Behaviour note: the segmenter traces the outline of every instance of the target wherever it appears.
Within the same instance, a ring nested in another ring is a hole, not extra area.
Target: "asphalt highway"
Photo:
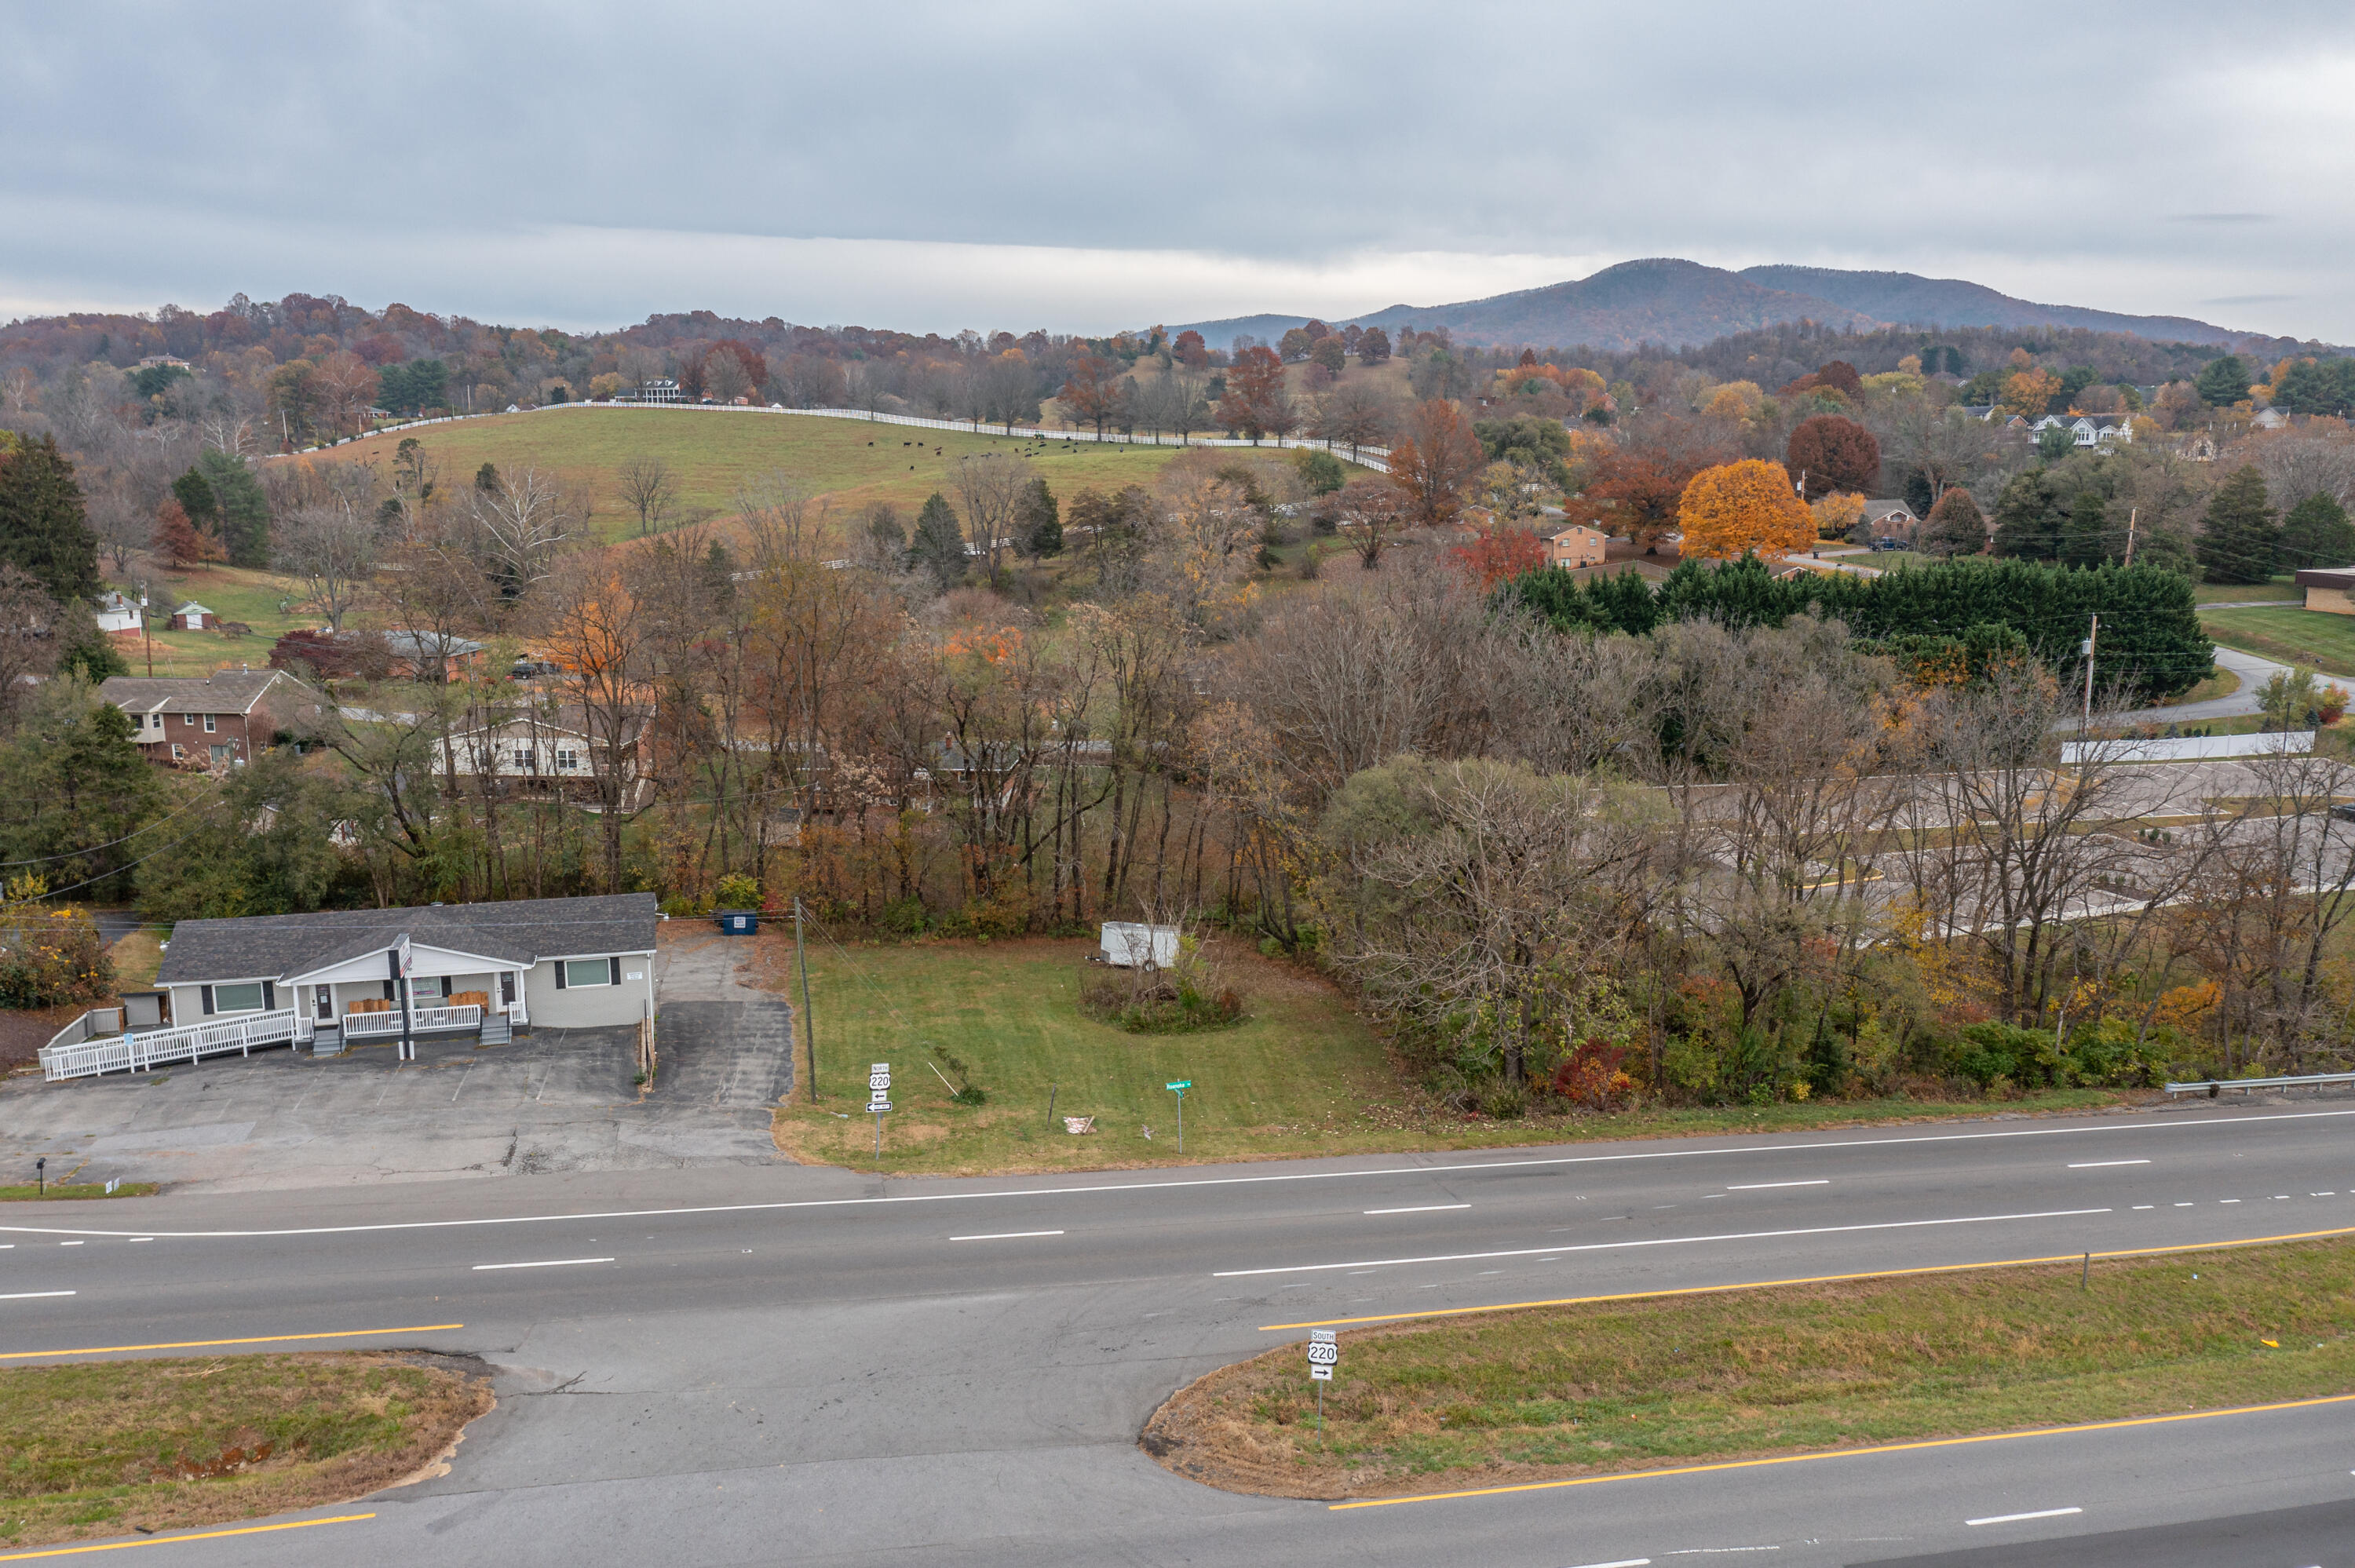
[[[1486,1568],[1570,1568],[1742,1551],[1796,1566],[2008,1550],[2138,1531],[2136,1563],[2264,1563],[2265,1519],[2282,1519],[2283,1568],[2338,1561],[2303,1549],[2329,1506],[2355,1502],[2355,1402],[1366,1507],[1232,1496],[1174,1477],[1136,1449],[1135,1434],[1160,1401],[1195,1375],[1327,1325],[1479,1305],[2355,1230],[2355,1107],[2213,1107],[2073,1121],[2004,1120],[1831,1133],[970,1181],[884,1181],[831,1169],[751,1169],[412,1183],[352,1192],[193,1195],[53,1208],[0,1228],[0,1349],[13,1363],[138,1346],[245,1350],[400,1345],[479,1355],[497,1368],[500,1400],[439,1476],[285,1529],[173,1543],[165,1560],[182,1563],[691,1563],[1422,1564],[1478,1559]]]

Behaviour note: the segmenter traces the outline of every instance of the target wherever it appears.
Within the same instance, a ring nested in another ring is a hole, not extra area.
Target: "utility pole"
[[[2131,567],[2136,538],[2136,527],[2138,517],[2138,508],[2130,508],[2129,529],[2123,565],[2126,567]]]
[[[152,610],[152,597],[149,584],[144,580],[140,585],[141,601],[140,609],[147,677],[153,679]]]
[[[794,904],[797,961],[803,1004],[802,1012],[806,1043],[807,1072],[811,1101],[814,1105],[818,1099],[818,1085],[815,1064],[814,1020],[811,1015],[810,994],[803,935],[802,903],[796,895]]]
[[[2090,728],[2090,717],[2094,679],[2094,653],[2098,631],[2099,618],[2097,613],[2092,616],[2088,637],[2083,641],[2082,650],[2085,664],[2085,676],[2083,717],[2081,724],[2081,732]]]

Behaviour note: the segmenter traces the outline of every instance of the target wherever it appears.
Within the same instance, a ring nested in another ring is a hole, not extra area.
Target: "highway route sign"
[[[875,1096],[879,1097],[888,1090],[890,1085],[890,1074],[888,1063],[876,1063],[871,1065],[868,1084]]]
[[[1306,1350],[1311,1378],[1320,1382],[1329,1381],[1333,1376],[1338,1357],[1337,1335],[1334,1330],[1311,1330],[1311,1339]]]

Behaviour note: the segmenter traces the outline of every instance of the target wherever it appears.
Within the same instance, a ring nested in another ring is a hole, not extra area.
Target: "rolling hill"
[[[1762,264],[1738,272],[1665,257],[1622,262],[1581,280],[1430,308],[1401,304],[1348,320],[1392,331],[1447,329],[1455,339],[1468,343],[1594,347],[1621,353],[1648,343],[1678,348],[1800,319],[1861,330],[1894,323],[1940,329],[1975,326],[2072,328],[2130,334],[2157,341],[2226,345],[2247,334],[2189,318],[2137,315],[2024,301],[1967,281],[1932,279],[1911,273]],[[1189,323],[1215,346],[1225,346],[1240,333],[1272,342],[1308,317],[1269,313]]]

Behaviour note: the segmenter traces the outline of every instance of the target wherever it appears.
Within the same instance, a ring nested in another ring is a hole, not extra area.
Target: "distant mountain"
[[[2190,318],[2126,314],[2087,308],[2042,304],[2018,299],[1968,281],[1932,279],[1906,272],[1849,270],[1785,265],[1763,265],[1743,269],[1740,275],[1764,287],[1828,301],[1893,324],[1932,327],[2061,327],[2129,334],[2156,341],[2228,345],[2245,334]]]
[[[1878,326],[2070,328],[2131,334],[2147,339],[2226,346],[2247,335],[2190,318],[2137,315],[2022,301],[1966,281],[1931,279],[1913,274],[1763,264],[1736,272],[1673,258],[1623,262],[1582,280],[1433,308],[1397,305],[1353,319],[1360,325],[1432,331],[1442,327],[1466,343],[1593,347],[1622,353],[1646,343],[1678,348],[1804,318],[1831,326],[1870,330]],[[1240,333],[1272,343],[1309,317],[1271,313],[1191,323],[1213,347],[1227,347]]]

